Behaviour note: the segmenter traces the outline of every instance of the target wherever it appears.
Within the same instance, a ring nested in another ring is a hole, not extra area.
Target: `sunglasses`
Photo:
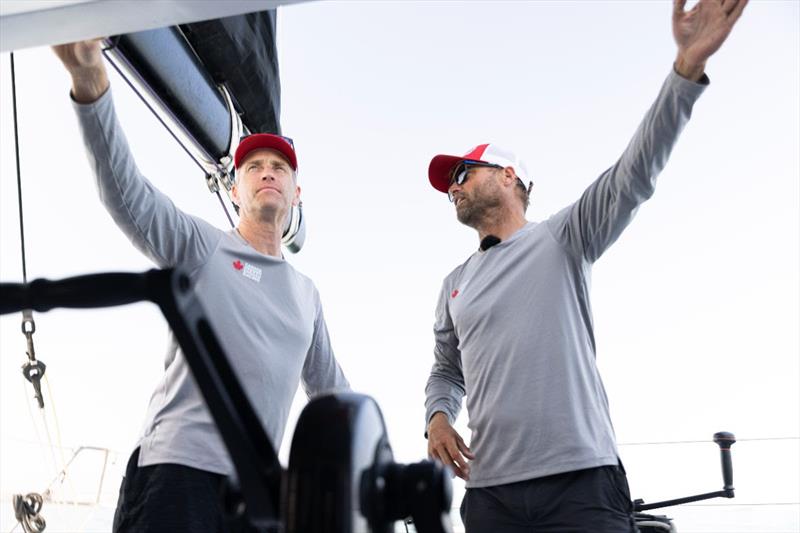
[[[450,176],[449,186],[455,184],[460,186],[467,182],[470,175],[470,170],[481,167],[501,169],[505,168],[500,165],[487,163],[473,160],[463,160],[456,165],[451,171]],[[452,194],[448,189],[448,198],[451,203],[455,200]]]

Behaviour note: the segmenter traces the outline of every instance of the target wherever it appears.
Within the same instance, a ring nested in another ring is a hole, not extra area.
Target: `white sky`
[[[296,140],[309,234],[304,250],[288,259],[318,284],[337,356],[355,389],[374,396],[382,407],[397,460],[411,462],[425,457],[423,390],[432,361],[432,316],[441,279],[477,247],[475,232],[458,224],[448,200],[427,183],[427,165],[435,153],[462,153],[480,142],[497,142],[521,153],[536,183],[528,220],[540,220],[567,204],[619,156],[670,69],[674,57],[669,2],[312,2],[281,9],[279,20],[283,129]],[[733,431],[740,440],[733,449],[737,499],[668,510],[682,531],[797,531],[800,526],[800,379],[799,354],[800,186],[800,4],[795,1],[752,0],[729,40],[707,66],[711,82],[660,179],[656,194],[594,270],[593,297],[598,357],[633,495],[651,501],[721,489],[717,447],[709,441],[715,430]],[[29,279],[106,271],[140,271],[150,267],[115,226],[98,202],[69,101],[67,75],[47,48],[15,53]],[[46,362],[64,447],[103,446],[119,452],[118,472],[134,444],[150,394],[162,371],[167,328],[154,305],[143,304],[103,311],[56,311],[36,315],[36,354]],[[25,401],[31,390],[18,371],[26,356],[19,315],[0,318],[0,517],[9,517],[9,493],[44,489],[54,473],[49,456],[43,453]],[[227,221],[194,165],[119,78],[111,76],[119,114],[142,171],[183,208],[225,228]],[[0,59],[0,281],[21,281],[8,53]],[[626,443],[704,440],[709,443],[635,446]],[[464,485],[456,479],[454,505],[459,505]],[[281,454],[286,461],[289,426]],[[106,489],[113,500],[118,481]]]

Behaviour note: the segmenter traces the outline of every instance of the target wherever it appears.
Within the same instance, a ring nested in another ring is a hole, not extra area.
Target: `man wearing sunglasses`
[[[460,509],[468,533],[599,531],[608,532],[636,531],[626,476],[619,459],[606,394],[596,366],[592,313],[589,299],[591,267],[631,221],[638,207],[653,194],[655,182],[691,112],[693,105],[709,82],[704,73],[706,60],[721,46],[745,7],[746,0],[702,0],[687,13],[684,0],[674,0],[673,30],[678,46],[677,59],[657,97],[621,158],[586,189],[577,201],[539,224],[524,219],[531,189],[530,175],[517,154],[492,144],[480,144],[462,156],[436,155],[429,165],[429,180],[435,189],[449,196],[460,222],[476,230],[481,247],[445,278],[436,308],[434,364],[426,388],[426,424],[429,455],[447,465],[466,482],[467,491]],[[469,446],[453,427],[465,395],[472,437]]]
[[[286,262],[281,252],[281,238],[288,213],[300,200],[295,149],[290,138],[269,134],[253,134],[241,140],[235,152],[236,181],[232,193],[240,218],[237,229],[225,231],[180,210],[139,173],[115,114],[109,84],[98,41],[58,46],[54,49],[72,77],[72,99],[103,203],[125,235],[159,267],[180,266],[191,273],[198,295],[212,316],[224,349],[273,444],[279,448],[294,395],[300,381],[309,396],[350,387],[333,354],[317,289],[311,281]],[[219,496],[226,477],[234,473],[231,461],[177,344],[171,337],[165,363],[165,374],[152,396],[142,433],[127,466],[113,523],[114,532],[225,532]]]

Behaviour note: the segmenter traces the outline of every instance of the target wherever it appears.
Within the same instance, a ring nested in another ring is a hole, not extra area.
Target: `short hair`
[[[514,174],[515,176],[515,193],[518,198],[521,202],[523,207],[523,212],[526,212],[530,204],[530,195],[531,185],[526,186],[523,181],[522,178],[517,175],[515,170]],[[499,173],[504,170],[503,168],[498,168],[496,169]]]
[[[523,212],[526,212],[530,204],[530,186],[525,186],[521,178],[517,177],[515,191],[516,195],[522,203],[523,208]]]

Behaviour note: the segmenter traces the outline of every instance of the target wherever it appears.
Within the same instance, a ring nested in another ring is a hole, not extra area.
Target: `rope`
[[[56,443],[54,444],[46,409],[40,409],[41,421],[37,423],[37,419],[30,404],[30,399],[26,393],[25,398],[32,424],[36,433],[37,443],[42,455],[42,463],[52,467],[53,479],[42,493],[52,502],[53,494],[60,490],[64,491],[62,498],[66,503],[77,505],[76,491],[71,478],[67,474],[67,464],[64,454],[64,450],[74,450],[63,446],[58,418],[55,408],[55,401],[49,384],[49,380],[45,375],[44,380],[48,390],[50,403],[49,408],[52,412],[55,426]],[[47,444],[44,443],[39,429],[40,425],[43,429],[46,437]],[[22,442],[31,442],[21,439],[10,439]],[[49,451],[50,458],[46,452]]]
[[[53,472],[58,473],[58,462],[56,458],[54,448],[47,423],[44,410],[39,410],[42,418],[42,425],[46,434],[48,444],[45,446],[39,429],[39,425],[30,404],[30,397],[25,393],[25,401],[36,436],[38,442],[36,444],[40,447],[40,451],[42,458],[42,465],[47,464],[51,462]],[[49,448],[50,456],[49,460],[46,452]],[[46,489],[45,493],[49,492]]]
[[[53,415],[53,420],[55,427],[57,447],[61,458],[62,466],[65,464],[65,460],[63,451],[64,449],[61,436],[60,426],[56,410],[56,402],[50,386],[48,377],[44,375],[44,379],[50,400],[50,405]],[[53,448],[52,443],[50,443],[51,448]]]
[[[72,482],[72,478],[67,475],[67,463],[64,454],[64,447],[62,441],[59,423],[55,406],[55,400],[50,386],[48,377],[44,375],[44,380],[47,387],[50,400],[50,408],[52,411],[55,428],[56,438],[56,447],[52,442],[48,422],[44,410],[41,411],[43,420],[47,433],[48,442],[56,469],[58,471],[58,463],[56,463],[55,450],[58,450],[58,454],[60,459],[60,470],[57,475],[57,480],[60,476],[60,487],[66,482],[69,497],[65,499],[74,505],[77,505],[76,492]],[[48,493],[52,492],[51,489],[56,480],[45,490]]]
[[[24,496],[18,494],[13,496],[13,502],[16,520],[21,524],[25,533],[40,533],[44,531],[46,526],[46,520],[39,514],[43,504],[43,497],[37,493],[30,493]]]

